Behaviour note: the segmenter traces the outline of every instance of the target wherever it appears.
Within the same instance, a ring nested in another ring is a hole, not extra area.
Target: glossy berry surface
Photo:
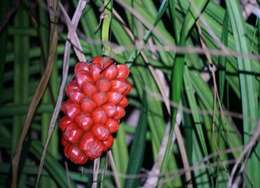
[[[101,155],[112,147],[114,139],[112,135],[118,131],[120,123],[120,119],[125,116],[125,108],[128,104],[127,94],[130,92],[132,87],[130,83],[126,80],[129,75],[129,68],[125,65],[117,65],[112,59],[107,57],[98,56],[93,58],[90,64],[82,62],[77,63],[74,68],[75,77],[67,86],[65,92],[68,99],[63,102],[61,110],[64,115],[59,122],[59,127],[62,133],[61,143],[64,147],[64,155],[73,162],[73,163],[83,165],[89,160],[93,160],[101,156]]]

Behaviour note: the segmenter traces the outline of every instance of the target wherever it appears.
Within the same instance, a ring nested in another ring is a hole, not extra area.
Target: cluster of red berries
[[[130,83],[126,80],[129,74],[128,66],[123,64],[117,66],[111,58],[98,56],[92,59],[92,63],[89,64],[81,62],[76,64],[74,70],[75,76],[66,87],[66,94],[68,98],[62,105],[61,111],[66,115],[60,119],[59,126],[62,132],[62,144],[64,147],[64,152],[66,157],[76,164],[85,164],[89,160],[93,160],[101,156],[101,154],[112,147],[114,138],[113,138],[112,134],[118,131],[120,120],[125,114],[124,108],[129,104],[126,96],[130,91],[132,87]]]

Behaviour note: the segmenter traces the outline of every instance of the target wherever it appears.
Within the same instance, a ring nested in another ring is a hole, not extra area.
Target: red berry
[[[65,116],[61,118],[59,122],[59,129],[60,127],[61,131],[65,131],[65,130],[67,127],[68,126],[72,123],[72,121],[69,117],[68,119],[68,116]]]
[[[90,69],[90,73],[91,77],[93,80],[94,81],[98,81],[96,80],[100,79],[101,75],[101,70],[102,72],[101,68],[100,68],[97,66],[93,64],[91,64]]]
[[[115,105],[111,103],[108,103],[103,105],[103,109],[104,109],[108,117],[113,117],[116,113],[116,105]]]
[[[82,135],[82,131],[78,128],[77,128],[76,124],[71,124],[71,125],[67,127],[63,134],[65,140],[66,140],[72,143],[77,143]]]
[[[113,60],[107,57],[106,57],[96,56],[98,57],[94,57],[92,60],[92,63],[96,65],[102,70],[103,70],[109,66],[113,63]]]
[[[67,96],[74,102],[75,102],[79,103],[80,101],[84,96],[81,92],[80,89],[77,84],[76,80],[72,80],[67,86],[65,91]]]
[[[97,89],[95,85],[89,82],[84,82],[82,86],[83,93],[87,96],[91,97],[93,94],[97,92]]]
[[[107,102],[108,98],[107,94],[104,92],[97,92],[99,93],[95,93],[93,96],[93,98],[94,102],[98,105],[96,106],[100,106]]]
[[[71,100],[77,103],[81,103],[80,102],[84,97],[84,96],[81,92],[75,91],[74,91],[70,92],[70,94],[68,96]]]
[[[97,108],[92,114],[93,121],[96,123],[100,123],[102,124],[106,122],[107,120],[107,116],[105,112],[102,108]]]
[[[75,74],[76,74],[81,71],[83,71],[88,72],[89,70],[88,64],[84,62],[80,62],[76,64],[74,70]]]
[[[105,151],[111,148],[113,144],[114,139],[112,139],[114,138],[110,135],[107,140],[103,141],[104,151]]]
[[[111,82],[109,80],[105,79],[101,79],[97,81],[96,84],[99,91],[106,92],[110,90],[111,86]]]
[[[120,93],[123,94],[126,92],[127,92],[129,86],[127,82],[120,80],[113,80],[112,82],[112,86],[111,88],[112,90]]]
[[[77,146],[73,145],[67,145],[64,150],[65,151],[65,155],[73,162],[77,164],[83,164],[87,162],[87,158],[86,156]]]
[[[111,103],[116,105],[117,104],[121,101],[124,96],[121,94],[117,92],[108,92],[108,99],[110,103],[111,101]]]
[[[92,63],[96,65],[100,68],[101,68],[101,62],[104,57],[100,56],[97,56],[92,58]]]
[[[71,82],[67,85],[65,92],[66,90],[66,95],[69,95],[71,91],[80,91],[80,88],[78,86],[77,81],[73,79],[74,80],[69,81]]]
[[[61,108],[61,109],[70,119],[74,119],[76,115],[80,113],[80,110],[78,105],[74,103],[72,102],[74,101],[69,100],[64,103],[63,104]]]
[[[119,105],[123,108],[124,108],[128,105],[128,101],[126,97],[125,97],[119,102],[118,106]]]
[[[86,163],[88,159],[84,153],[85,152],[83,152],[79,150],[81,152],[79,154],[74,156],[72,154],[71,159],[71,161],[74,161],[76,165],[77,164],[82,165]],[[78,151],[72,150],[71,153],[74,153]]]
[[[107,128],[101,124],[99,124],[95,125],[92,129],[92,131],[96,137],[97,138],[100,140],[104,140],[108,139],[109,135],[110,137],[110,132],[108,128]]]
[[[91,79],[90,75],[83,71],[79,71],[76,75],[77,84],[78,84],[80,88],[82,87],[83,83],[88,82],[93,82],[92,77]]]
[[[92,126],[93,122],[92,118],[89,116],[83,113],[81,114],[77,116],[76,116],[75,120],[79,128],[80,128],[84,131],[90,130]]]
[[[117,132],[117,131],[119,128],[119,122],[113,119],[108,119],[108,120],[105,125],[109,130],[112,134],[113,133]]]
[[[118,72],[117,79],[126,79],[129,75],[129,70],[126,64],[121,64],[117,66]]]
[[[97,158],[101,156],[103,150],[103,146],[102,145],[99,141],[95,139],[93,135],[88,132],[82,137],[82,138],[79,145],[79,148],[84,151],[84,152],[88,158],[93,159]]]
[[[112,147],[114,138],[113,138],[112,134],[118,132],[120,119],[126,114],[124,108],[129,104],[126,96],[130,91],[132,87],[130,83],[126,79],[129,74],[129,68],[125,65],[116,65],[112,59],[107,57],[98,56],[93,58],[90,64],[82,62],[76,64],[74,69],[75,77],[66,87],[66,94],[69,99],[63,103],[61,109],[65,115],[59,122],[59,126],[62,132],[61,143],[64,147],[64,152],[66,157],[76,164],[85,164],[89,159],[92,160],[101,156],[102,152],[106,151]]]
[[[102,73],[106,79],[111,80],[115,79],[117,77],[118,71],[116,65],[113,64],[111,65],[110,66],[105,68]]]
[[[132,86],[126,79],[125,81],[128,85],[127,89],[124,93],[124,95],[128,95],[130,92],[132,88]]]
[[[95,102],[89,98],[87,97],[83,99],[81,105],[81,107],[82,111],[88,113],[88,112],[92,112],[96,107],[97,106]]]
[[[117,106],[116,115],[115,114],[114,119],[117,119],[118,120],[124,117],[125,116],[125,112],[124,108],[120,107],[122,106]]]

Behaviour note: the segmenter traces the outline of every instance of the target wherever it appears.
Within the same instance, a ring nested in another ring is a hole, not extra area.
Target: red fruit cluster
[[[112,134],[118,131],[120,120],[125,114],[124,108],[129,104],[126,95],[131,91],[131,84],[126,80],[129,74],[129,68],[125,65],[116,65],[111,58],[97,56],[92,59],[92,63],[88,64],[81,62],[76,64],[74,69],[75,77],[66,87],[66,94],[69,98],[62,105],[61,111],[66,115],[60,119],[59,126],[62,132],[62,144],[64,147],[65,156],[73,162],[77,164],[83,164],[90,160],[100,157],[102,153],[106,151],[112,147],[114,138],[113,138]]]

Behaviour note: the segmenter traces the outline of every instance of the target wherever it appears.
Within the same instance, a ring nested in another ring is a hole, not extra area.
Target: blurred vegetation
[[[73,164],[66,160],[59,142],[59,128],[54,129],[44,161],[39,187],[74,187],[81,185],[85,187],[136,187],[140,186],[159,187],[227,187],[234,165],[255,132],[260,115],[260,55],[260,19],[252,12],[249,17],[244,17],[245,5],[236,0],[228,0],[218,3],[214,0],[143,0],[96,0],[88,1],[81,18],[76,32],[87,60],[96,55],[109,55],[119,63],[127,63],[131,70],[130,82],[134,85],[129,98],[130,103],[127,109],[127,115],[122,122],[112,149],[113,164],[106,153],[101,157],[97,183],[93,185],[93,161],[81,167]],[[12,186],[23,187],[35,187],[39,165],[48,134],[48,128],[59,94],[63,68],[65,43],[70,41],[65,16],[60,10],[60,6],[56,0],[37,1],[16,0],[12,1],[2,0],[0,4],[0,105],[0,187]],[[235,176],[240,176],[239,186],[260,188],[259,176],[260,172],[260,148],[258,144],[250,154],[250,158],[242,163],[247,167]],[[61,2],[71,18],[79,2],[75,0]],[[72,76],[73,66],[79,59],[72,49],[71,51],[68,82]],[[15,157],[19,143],[22,147],[19,159],[18,172],[12,171],[17,161]],[[33,120],[27,122],[28,131],[22,144],[21,135],[29,115]],[[255,3],[254,8],[259,11],[259,5]],[[13,180],[16,172],[18,181]],[[35,104],[36,111],[30,111]],[[147,180],[154,180],[151,186]],[[76,46],[72,39],[72,47]]]

